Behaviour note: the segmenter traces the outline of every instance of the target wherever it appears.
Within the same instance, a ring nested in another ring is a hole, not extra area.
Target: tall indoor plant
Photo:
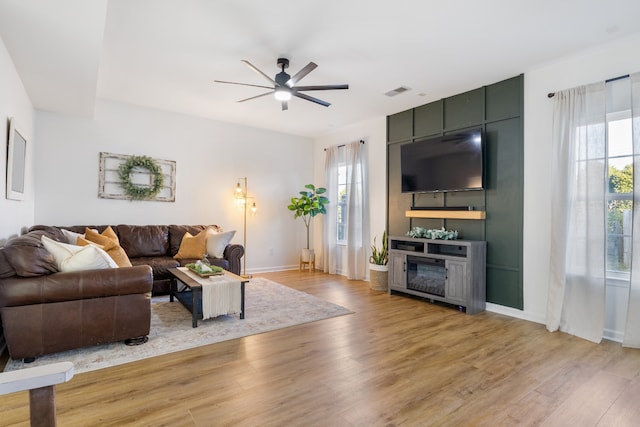
[[[388,242],[386,230],[382,233],[382,240],[380,248],[376,246],[376,240],[375,236],[371,247],[370,266],[370,285],[371,289],[381,291],[386,291],[388,287]]]
[[[294,212],[294,218],[301,217],[306,227],[306,247],[302,254],[302,260],[306,262],[312,258],[313,250],[309,249],[310,235],[310,227],[311,219],[317,215],[322,214],[326,214],[326,210],[325,205],[329,203],[328,198],[322,195],[326,193],[326,188],[320,187],[316,187],[312,184],[308,184],[304,186],[305,190],[299,192],[300,196],[291,198],[291,204],[288,205],[288,209]]]

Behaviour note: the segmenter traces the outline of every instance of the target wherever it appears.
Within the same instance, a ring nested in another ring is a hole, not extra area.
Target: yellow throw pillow
[[[110,239],[114,241],[119,245],[119,240],[116,234],[110,225],[101,233],[101,235]],[[86,235],[86,231],[85,229],[85,233]]]
[[[111,237],[105,235],[106,229],[101,235],[96,231],[86,228],[84,238],[80,237],[78,239],[78,245],[82,241],[95,243],[102,246],[105,251],[107,251],[117,245],[119,245],[119,242]]]
[[[124,249],[119,245],[119,241],[113,229],[109,226],[100,234],[93,230],[87,228],[85,231],[85,238],[78,237],[78,245],[85,245],[91,242],[100,245],[113,259],[119,267],[131,267],[132,265]]]
[[[206,252],[206,243],[209,232],[209,229],[201,230],[195,237],[188,232],[185,233],[182,239],[178,252],[174,257],[174,259],[201,259]]]

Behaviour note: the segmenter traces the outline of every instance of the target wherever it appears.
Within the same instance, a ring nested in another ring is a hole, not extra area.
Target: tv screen
[[[401,173],[402,193],[459,191],[483,189],[483,148],[484,142],[481,128],[447,135],[415,141],[401,146]]]

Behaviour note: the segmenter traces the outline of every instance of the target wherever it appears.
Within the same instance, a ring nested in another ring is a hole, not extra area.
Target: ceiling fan
[[[318,66],[312,62],[308,64],[292,77],[284,71],[289,65],[289,60],[286,58],[277,58],[277,66],[281,68],[281,72],[275,75],[275,79],[271,78],[256,67],[246,60],[242,60],[247,66],[270,82],[274,86],[268,86],[217,80],[213,82],[255,87],[270,89],[269,92],[237,101],[243,102],[259,98],[274,93],[276,99],[281,101],[282,110],[288,110],[288,102],[293,96],[313,102],[321,105],[327,107],[331,105],[330,103],[310,96],[300,92],[307,91],[349,89],[348,84],[326,85],[302,86],[295,86],[298,82]]]

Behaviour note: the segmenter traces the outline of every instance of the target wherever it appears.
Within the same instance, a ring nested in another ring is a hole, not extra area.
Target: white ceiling
[[[315,137],[349,124],[394,113],[520,74],[539,64],[640,31],[640,0],[398,0],[390,1],[352,0],[348,1],[238,0],[0,0],[0,33],[36,109],[91,117],[97,97],[310,137]],[[214,79],[264,85],[268,82],[239,61],[244,58],[270,76],[277,74],[276,59],[281,56],[289,58],[291,76],[312,60],[319,66],[299,84],[312,85],[349,83],[350,90],[308,93],[333,104],[328,108],[294,97],[287,112],[270,95],[240,104],[235,101],[263,93],[263,89],[213,83]],[[391,98],[383,94],[402,85],[410,90]]]

